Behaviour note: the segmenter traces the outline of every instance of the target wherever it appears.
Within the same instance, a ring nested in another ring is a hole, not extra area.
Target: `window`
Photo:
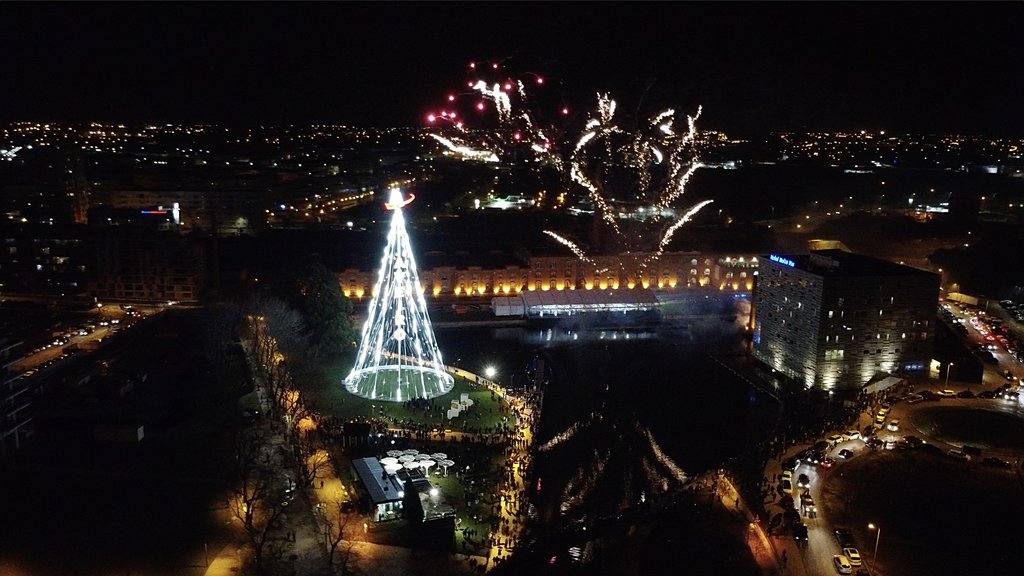
[[[825,350],[825,360],[830,361],[843,360],[844,356],[844,349],[834,349],[832,350]]]
[[[833,318],[834,314],[834,312],[833,310],[829,310],[828,313],[828,317],[829,319]]]

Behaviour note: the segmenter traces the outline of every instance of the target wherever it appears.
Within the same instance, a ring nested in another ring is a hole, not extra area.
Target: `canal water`
[[[730,318],[707,317],[686,322],[664,322],[656,325],[608,328],[552,325],[510,328],[442,328],[435,332],[446,361],[479,372],[492,365],[497,372],[496,380],[510,387],[544,385],[545,395],[538,445],[547,448],[538,452],[534,470],[541,481],[539,493],[531,494],[540,518],[569,520],[612,514],[681,484],[681,473],[688,477],[718,466],[768,435],[777,417],[778,406],[773,399],[759,394],[718,361],[741,352],[741,334]]]

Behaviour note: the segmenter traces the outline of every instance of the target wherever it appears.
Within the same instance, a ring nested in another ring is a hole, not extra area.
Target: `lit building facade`
[[[758,281],[754,296],[754,305],[757,312],[754,337],[754,356],[769,366],[811,387],[828,389],[858,388],[878,373],[911,373],[926,370],[931,357],[939,292],[939,275],[878,259],[836,250],[822,250],[799,256],[772,255],[760,258]]]
[[[486,297],[512,295],[528,291],[547,291],[640,288],[660,290],[703,289],[742,293],[749,293],[753,288],[753,278],[760,258],[752,255],[730,255],[678,252],[663,254],[661,258],[644,266],[640,265],[642,254],[634,258],[622,256],[595,256],[593,263],[584,262],[573,256],[537,256],[529,258],[527,266],[507,265],[499,268],[440,266],[419,270],[420,286],[426,296]],[[369,298],[378,272],[349,269],[338,274],[343,294],[357,301]]]

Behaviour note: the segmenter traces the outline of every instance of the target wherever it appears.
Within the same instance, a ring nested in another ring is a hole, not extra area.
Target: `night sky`
[[[0,40],[3,46],[0,120],[268,123],[340,123],[361,126],[418,125],[452,87],[466,85],[468,62],[500,60],[512,73],[541,73],[563,101],[577,108],[591,106],[596,90],[610,90],[624,106],[646,109],[669,104],[687,111],[704,104],[701,127],[748,135],[770,130],[888,130],[894,132],[951,132],[1024,135],[1022,76],[1024,3],[651,3],[476,3],[152,4],[0,3]]]

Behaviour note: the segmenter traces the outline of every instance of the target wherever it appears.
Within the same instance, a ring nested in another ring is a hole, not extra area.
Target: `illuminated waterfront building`
[[[592,264],[571,256],[532,256],[525,265],[508,264],[496,267],[476,266],[437,266],[419,271],[421,283],[427,296],[485,297],[514,295],[530,291],[557,291],[623,289],[642,288],[656,290],[709,290],[736,293],[749,293],[753,287],[753,277],[758,265],[758,257],[751,255],[728,255],[691,252],[670,252],[643,268],[635,264],[644,254],[629,258],[618,256],[595,256]],[[337,274],[343,293],[356,301],[370,297],[370,283],[380,273],[349,268]]]
[[[760,258],[759,274],[753,302],[757,313],[754,338],[754,356],[769,366],[809,387],[836,388],[858,388],[878,373],[911,373],[926,370],[931,356],[939,291],[939,275],[878,259],[836,250],[822,250],[806,255],[771,255]]]

